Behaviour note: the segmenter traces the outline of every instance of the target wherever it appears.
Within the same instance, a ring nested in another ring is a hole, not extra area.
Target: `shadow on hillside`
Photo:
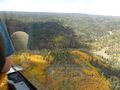
[[[10,35],[12,35],[14,32],[19,31],[23,31],[27,33],[28,33],[27,29],[28,31],[28,28],[27,24],[24,23],[18,20],[12,19],[8,19],[10,20],[6,20],[6,23],[7,29]]]
[[[31,50],[36,50],[36,49],[38,50],[46,48],[49,49],[53,49],[57,46],[55,45],[58,45],[58,47],[69,48],[79,48],[80,44],[78,41],[79,38],[77,36],[74,32],[72,28],[66,27],[61,24],[62,23],[56,22],[48,21],[50,22],[43,22],[45,23],[38,22],[29,24],[30,27],[29,34],[28,48]],[[60,40],[61,39],[63,40]],[[56,40],[58,41],[55,41]]]
[[[91,61],[90,63],[94,66],[100,69],[103,74],[108,78],[111,78],[109,77],[114,76],[120,78],[120,70],[113,69],[110,67],[104,67],[103,65],[99,64],[96,62]]]

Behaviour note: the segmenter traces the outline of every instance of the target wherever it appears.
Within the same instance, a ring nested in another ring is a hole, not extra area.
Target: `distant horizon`
[[[21,11],[26,12],[43,12],[60,13],[80,13],[96,15],[111,16],[120,16],[120,0],[19,0],[21,1],[15,0],[0,0],[0,11],[12,11],[23,12]]]
[[[31,11],[0,11],[1,12],[11,12],[15,13],[13,12],[20,13],[45,13],[58,14],[75,14],[86,15],[99,16],[112,17],[120,17],[120,16],[115,15],[117,16],[113,15],[105,15],[95,14],[83,13],[76,13],[72,12],[74,13],[70,12],[43,12]]]

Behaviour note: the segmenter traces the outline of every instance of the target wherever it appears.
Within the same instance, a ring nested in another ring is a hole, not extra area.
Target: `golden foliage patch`
[[[51,58],[51,61],[54,57],[49,54],[48,56],[44,57],[42,55],[38,54],[26,53],[20,53],[16,54],[13,56],[14,60],[14,63],[18,64],[25,68],[25,71],[21,72],[30,82],[40,90],[110,90],[110,85],[108,81],[98,72],[98,69],[91,65],[90,65],[89,61],[91,60],[96,61],[96,59],[93,59],[93,57],[83,52],[78,51],[73,50],[75,51],[70,51],[70,53],[77,55],[79,55],[80,59],[78,60],[75,59],[76,67],[75,65],[61,66],[52,65],[45,59],[47,58]]]

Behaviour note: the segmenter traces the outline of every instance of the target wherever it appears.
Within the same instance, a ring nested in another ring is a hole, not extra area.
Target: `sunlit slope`
[[[43,56],[40,54],[24,53],[17,53],[13,56],[14,60],[14,63],[18,64],[25,68],[25,71],[22,72],[25,77],[32,82],[32,84],[38,88],[40,90],[110,90],[110,85],[108,81],[103,77],[99,70],[90,64],[91,59],[92,60],[99,63],[97,59],[83,52],[75,50],[70,50],[66,52],[66,51],[56,53],[52,52],[47,52],[49,53],[45,56]]]
[[[0,73],[0,90],[8,90],[8,88],[7,77],[6,73]]]

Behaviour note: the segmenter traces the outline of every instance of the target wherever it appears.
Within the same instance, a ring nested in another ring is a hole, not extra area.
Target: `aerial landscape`
[[[113,16],[91,15],[87,14],[67,13],[53,13],[33,12],[35,13],[29,12],[4,12],[0,11],[0,18],[6,19],[7,28],[16,51],[13,56],[14,64],[17,64],[23,67],[25,70],[21,71],[22,75],[26,77],[38,90],[120,90],[120,33],[120,16]]]

